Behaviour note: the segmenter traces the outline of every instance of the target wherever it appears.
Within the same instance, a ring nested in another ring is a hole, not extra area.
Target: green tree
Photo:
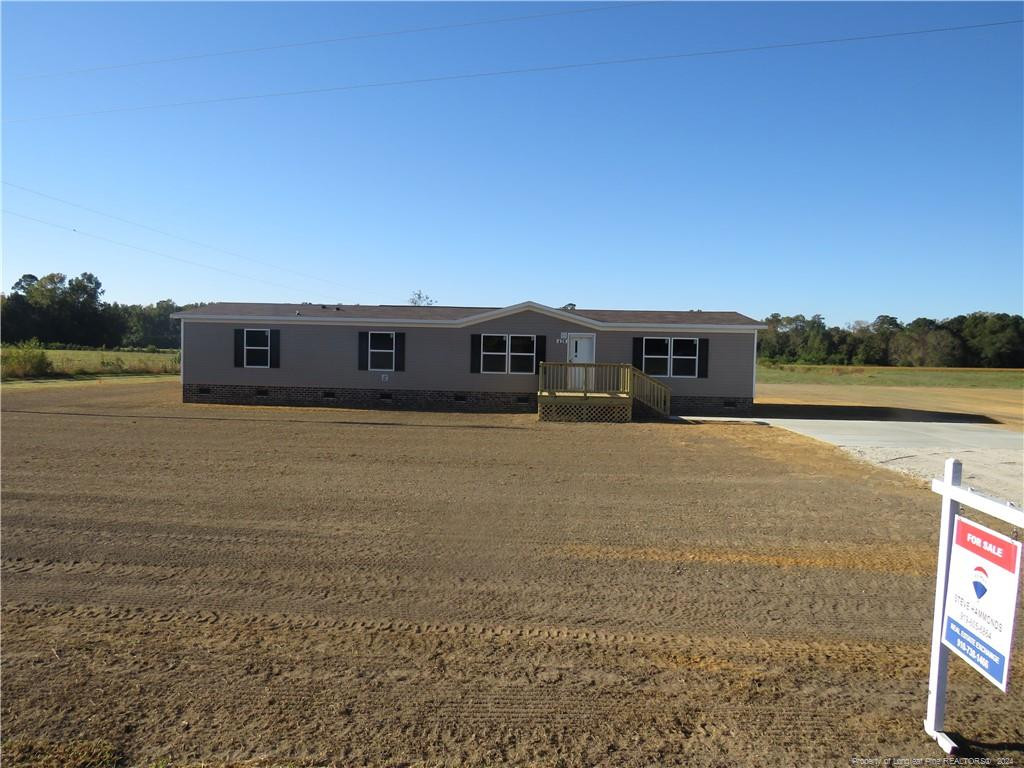
[[[976,312],[966,316],[960,316],[944,322],[945,327],[958,335],[962,339],[965,349],[965,363],[970,366],[999,367],[1024,367],[1024,317],[1000,313]]]
[[[822,315],[817,314],[803,324],[803,334],[800,347],[799,356],[799,361],[811,364],[823,364],[828,362],[832,350],[830,344],[831,338]]]
[[[170,315],[181,309],[172,299],[166,299],[150,305],[117,305],[125,323],[124,345],[141,347],[154,346],[161,348],[177,347],[180,341],[179,330],[179,321],[172,320]]]

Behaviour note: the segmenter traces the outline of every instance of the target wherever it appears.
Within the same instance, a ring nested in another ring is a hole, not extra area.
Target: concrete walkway
[[[942,476],[944,460],[949,457],[959,458],[964,466],[964,483],[985,494],[1010,501],[1020,506],[1024,503],[1024,433],[985,424],[891,421],[792,419],[784,418],[753,418],[743,420],[781,427],[837,446],[859,458],[887,468],[908,473],[926,480]],[[701,418],[701,421],[722,420],[735,421],[739,419],[717,419]]]

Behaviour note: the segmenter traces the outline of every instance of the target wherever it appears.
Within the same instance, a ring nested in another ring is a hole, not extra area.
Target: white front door
[[[585,363],[595,363],[595,337],[591,334],[569,334],[568,339],[568,362]]]
[[[568,351],[568,363],[576,363],[593,364],[595,360],[595,336],[591,334],[569,334],[567,341]],[[581,367],[577,368],[569,368],[568,384],[571,391],[588,391],[593,389],[594,379],[594,369]]]

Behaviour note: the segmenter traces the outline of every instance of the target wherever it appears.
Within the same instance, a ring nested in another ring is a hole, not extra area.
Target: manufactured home
[[[463,411],[539,411],[541,418],[557,420],[627,420],[637,413],[684,415],[746,413],[752,406],[755,384],[757,321],[735,312],[606,310],[548,307],[531,301],[502,308],[432,306],[214,303],[173,314],[181,323],[183,401],[195,403],[292,405]]]

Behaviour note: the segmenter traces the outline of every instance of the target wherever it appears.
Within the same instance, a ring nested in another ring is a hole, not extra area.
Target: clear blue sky
[[[5,3],[3,7],[3,179],[265,263],[206,249],[4,186],[4,209],[239,274],[238,278],[8,215],[3,218],[3,288],[25,273],[92,271],[104,282],[107,300],[127,302],[223,300],[403,303],[417,287],[446,304],[504,305],[524,300],[607,308],[734,309],[751,315],[819,313],[838,325],[879,315],[946,317],[975,310],[1021,312],[1024,299],[1022,212],[1022,25],[802,48],[54,119],[24,119],[128,106],[972,24],[1024,17],[1022,3],[647,4],[531,20],[41,78],[22,76],[166,57],[590,7],[567,3]]]

